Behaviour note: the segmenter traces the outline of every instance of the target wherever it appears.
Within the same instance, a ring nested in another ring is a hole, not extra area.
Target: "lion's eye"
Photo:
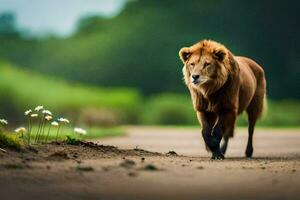
[[[190,66],[193,66],[191,67],[195,66],[195,63],[190,63]]]
[[[210,65],[210,63],[209,62],[205,62],[204,64],[204,68]]]

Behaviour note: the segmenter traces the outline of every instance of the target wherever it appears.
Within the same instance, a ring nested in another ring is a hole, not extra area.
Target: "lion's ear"
[[[188,47],[184,47],[182,48],[181,48],[179,52],[179,56],[183,63],[185,63],[188,58],[190,57],[191,53],[189,48]]]
[[[218,60],[221,62],[223,61],[226,56],[226,50],[223,48],[217,48],[219,49],[215,49],[213,52],[213,56]]]

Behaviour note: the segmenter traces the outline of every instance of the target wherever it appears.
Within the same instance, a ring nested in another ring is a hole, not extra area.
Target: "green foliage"
[[[122,128],[116,127],[105,127],[107,128],[101,127],[91,127],[87,129],[87,134],[85,135],[80,135],[74,132],[72,127],[68,125],[62,125],[59,132],[58,139],[60,141],[66,140],[67,137],[74,138],[79,140],[86,139],[94,139],[107,137],[118,136],[125,134],[124,130]],[[51,127],[49,134],[48,141],[55,141],[58,127]],[[31,138],[35,138],[37,132],[38,126],[32,126]],[[45,128],[43,135],[41,140],[43,143],[48,132],[49,125],[48,124]]]
[[[0,132],[0,148],[8,148],[10,149],[19,151],[21,148],[21,144],[19,138],[16,134],[11,134],[3,133],[1,130]]]
[[[50,37],[42,40],[34,38],[28,39],[22,39],[0,38],[0,58],[6,59],[24,67],[32,68],[38,71],[62,77],[67,79],[105,86],[118,86],[135,87],[145,94],[151,94],[165,92],[185,92],[181,79],[181,63],[178,57],[178,52],[181,47],[190,45],[204,38],[214,39],[226,45],[236,55],[245,55],[252,58],[265,67],[267,77],[268,95],[272,98],[300,98],[299,93],[289,91],[300,91],[299,74],[300,76],[298,51],[299,46],[295,41],[299,40],[299,30],[297,22],[299,18],[298,6],[300,2],[287,3],[283,4],[279,1],[253,0],[249,4],[239,0],[225,1],[190,0],[192,1],[153,0],[149,1],[129,1],[123,11],[117,16],[113,18],[103,18],[95,16],[84,17],[78,22],[77,33],[67,38],[60,38]],[[272,24],[272,28],[268,28]]]
[[[195,112],[192,107],[191,99],[187,96],[178,94],[163,94],[154,96],[148,100],[148,103],[146,103],[142,118],[142,123],[147,124],[177,125],[198,125],[198,123]],[[257,125],[265,127],[282,127],[293,126],[295,127],[300,126],[300,117],[299,113],[300,107],[300,101],[287,100],[281,101],[268,100],[267,106],[266,113],[265,112],[260,120],[259,118]],[[238,117],[237,124],[239,126],[248,126],[247,116],[244,112],[242,115]]]
[[[143,105],[139,93],[134,90],[123,88],[115,88],[111,89],[84,85],[82,84],[72,83],[34,73],[29,70],[24,70],[2,62],[0,65],[0,72],[2,76],[0,80],[0,91],[1,95],[0,102],[1,112],[3,116],[14,122],[24,122],[23,111],[34,106],[41,104],[57,113],[65,115],[73,121],[78,121],[88,124],[89,118],[98,118],[108,124],[113,123],[127,123],[138,122],[144,124],[183,125],[194,125],[198,124],[195,113],[192,107],[190,96],[186,95],[171,93],[166,93],[157,95],[147,98]],[[258,121],[258,126],[300,126],[300,116],[297,111],[300,110],[300,102],[295,100],[281,100],[283,101],[268,100],[268,111],[265,117]],[[91,133],[82,138],[90,138],[114,135],[119,135],[123,131],[113,130],[108,129],[92,130]],[[238,120],[237,124],[240,126],[247,126],[247,121],[246,116],[244,113]],[[73,134],[70,128],[67,130],[61,130],[60,140],[65,139],[68,134]],[[55,133],[49,137],[55,138]],[[84,116],[88,120],[81,120]],[[32,136],[34,139],[34,131],[32,131]],[[117,117],[121,119],[114,119]]]
[[[196,115],[192,107],[191,101],[189,97],[183,95],[175,94],[161,94],[150,98],[144,107],[145,109],[142,118],[142,122],[146,124],[151,124],[174,125],[181,125],[179,124],[192,125],[197,124]]]
[[[300,103],[299,101],[291,100],[284,100],[280,101],[268,100],[266,111],[256,125],[260,126],[281,127],[296,126],[300,126],[300,117],[299,113],[300,107]],[[247,117],[245,113],[240,117],[239,116],[238,122],[237,124],[241,126],[248,126]]]
[[[76,145],[80,144],[81,141],[80,140],[67,135],[66,143],[72,145]]]
[[[132,89],[122,88],[104,88],[63,81],[52,77],[42,76],[36,73],[18,68],[6,63],[0,63],[0,72],[1,76],[0,83],[0,92],[2,95],[0,99],[0,105],[2,109],[2,114],[11,119],[14,117],[21,116],[17,113],[23,113],[24,110],[31,108],[37,105],[43,105],[47,108],[60,113],[73,113],[77,114],[82,110],[86,108],[102,108],[109,109],[116,112],[120,118],[120,121],[124,121],[131,122],[135,120],[135,116],[133,115],[138,108],[140,97],[138,92]]]
[[[0,14],[0,37],[6,37],[10,38],[19,36],[18,29],[17,31],[16,19],[14,13],[10,12],[5,12]]]

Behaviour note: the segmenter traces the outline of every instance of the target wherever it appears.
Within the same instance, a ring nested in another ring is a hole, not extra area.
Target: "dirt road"
[[[115,200],[148,199],[184,199],[281,199],[299,199],[300,193],[300,131],[296,129],[275,130],[260,129],[255,132],[254,159],[247,159],[243,157],[246,144],[247,135],[245,130],[239,129],[234,139],[230,141],[228,154],[226,159],[222,161],[210,161],[210,156],[205,150],[199,129],[169,128],[127,127],[127,136],[96,141],[100,144],[115,145],[128,150],[121,150],[110,147],[88,145],[72,146],[64,144],[43,146],[31,151],[20,154],[14,152],[0,153],[0,188],[1,200],[12,199],[70,199],[111,199]],[[170,151],[175,151],[178,155],[174,153],[164,154]],[[152,152],[140,150],[145,149]]]
[[[200,128],[172,128],[168,127],[164,128],[160,127],[126,127],[127,137],[111,138],[105,140],[101,140],[100,143],[104,144],[117,146],[124,149],[131,149],[136,147],[147,150],[157,152],[162,152],[166,153],[172,149],[181,155],[190,156],[209,157],[211,156],[206,150],[201,134]],[[300,129],[256,129],[254,136],[254,157],[263,157],[267,156],[284,157],[290,157],[296,154],[300,155]],[[236,131],[234,138],[229,141],[228,151],[226,154],[227,157],[243,157],[247,142],[247,128],[241,128]]]

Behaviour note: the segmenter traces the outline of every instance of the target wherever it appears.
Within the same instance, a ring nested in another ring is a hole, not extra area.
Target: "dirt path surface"
[[[136,147],[147,150],[157,152],[164,152],[166,153],[172,150],[179,154],[187,156],[191,156],[210,157],[210,154],[206,150],[201,134],[200,128],[173,128],[165,127],[167,128],[157,127],[126,127],[127,137],[111,138],[98,142],[104,144],[117,146],[124,149],[131,149]],[[253,137],[254,139],[254,157],[263,157],[267,156],[284,157],[291,157],[295,155],[300,155],[300,129],[257,129]],[[228,157],[243,157],[246,147],[248,134],[246,128],[242,128],[237,130],[234,138],[229,141],[229,146],[226,155]]]
[[[77,145],[69,145],[62,143],[39,146],[19,152],[8,151],[5,153],[0,151],[0,200],[29,199],[107,199],[119,200],[148,199],[184,199],[231,199],[299,199],[300,193],[300,131],[296,129],[275,130],[267,129],[258,129],[255,134],[254,153],[254,159],[247,159],[243,157],[247,138],[246,130],[240,128],[234,139],[230,141],[228,154],[226,159],[222,161],[210,161],[210,156],[205,150],[199,129],[131,127],[126,127],[128,133],[125,137],[112,138],[96,141],[101,146],[90,143],[84,143]],[[120,147],[102,146],[107,145],[114,145]],[[167,153],[174,150],[178,155],[173,152]]]

